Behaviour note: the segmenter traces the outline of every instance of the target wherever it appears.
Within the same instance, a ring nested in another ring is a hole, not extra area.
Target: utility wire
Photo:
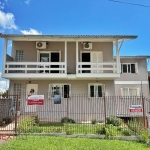
[[[130,3],[122,1],[116,0],[109,0],[109,1],[121,3],[132,5],[140,6],[145,7],[150,7],[149,5],[144,5],[136,3]]]

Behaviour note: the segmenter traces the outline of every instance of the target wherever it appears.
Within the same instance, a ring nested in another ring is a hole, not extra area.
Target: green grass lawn
[[[18,138],[14,138],[13,140],[9,141],[0,147],[0,150],[149,150],[150,148],[145,145],[147,144],[143,144],[131,141],[127,141],[111,140],[94,139],[78,138],[69,138],[61,137],[43,136],[27,136],[27,138],[26,139],[22,139],[22,137]]]

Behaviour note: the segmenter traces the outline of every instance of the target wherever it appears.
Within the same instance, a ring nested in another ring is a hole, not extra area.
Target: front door
[[[26,87],[26,101],[25,108],[25,112],[36,112],[36,105],[29,105],[27,104],[28,100],[28,96],[33,95],[37,95],[38,91],[38,84],[27,84]]]

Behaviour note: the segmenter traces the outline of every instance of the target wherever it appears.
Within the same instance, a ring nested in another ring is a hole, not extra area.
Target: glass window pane
[[[123,73],[127,73],[127,65],[125,64],[123,64]]]
[[[137,89],[129,89],[129,92],[130,96],[137,96]]]
[[[94,86],[92,86],[94,85],[90,86],[90,97],[94,97]]]
[[[98,86],[98,97],[102,97],[102,86]]]
[[[135,64],[131,64],[131,73],[135,73]]]
[[[68,98],[67,97],[69,98],[69,85],[64,85],[64,98]]]
[[[123,92],[122,90],[123,94],[122,92],[123,95],[121,96],[129,96],[128,89],[129,88],[123,88]]]

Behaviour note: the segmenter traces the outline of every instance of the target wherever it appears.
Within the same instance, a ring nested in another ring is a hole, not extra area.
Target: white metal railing
[[[117,73],[117,63],[115,62],[100,62],[102,63],[94,62],[78,62],[77,65],[77,70],[78,72],[76,73],[84,73],[81,71],[90,71],[86,73]],[[85,65],[89,65],[89,68],[85,68],[84,64]]]
[[[19,72],[26,73],[50,73],[52,71],[59,71],[59,73],[67,73],[65,62],[6,62],[5,65],[5,73],[14,73],[18,72],[21,73]],[[56,66],[56,68],[52,67],[54,65],[58,65],[58,69]]]

